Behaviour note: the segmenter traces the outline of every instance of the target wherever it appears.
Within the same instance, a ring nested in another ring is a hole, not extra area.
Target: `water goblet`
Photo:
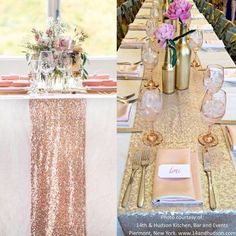
[[[207,68],[206,73],[205,71],[203,82],[205,90],[209,92],[207,93],[215,93],[220,90],[223,84],[224,80],[224,69],[221,65],[217,65],[213,64],[212,65],[208,65]]]
[[[203,32],[201,30],[197,30],[191,34],[190,37],[190,46],[194,53],[194,58],[192,62],[191,63],[191,67],[194,67],[195,68],[200,66],[200,62],[199,64],[197,57],[198,59],[197,54],[198,50],[201,48],[203,41]]]
[[[157,119],[158,115],[161,113],[163,104],[162,99],[162,94],[158,88],[151,89],[147,88],[144,92],[141,99],[140,106],[140,110],[142,118],[150,122],[151,122],[151,129],[143,135],[143,139],[142,139],[144,144],[150,146],[155,146],[161,143],[163,139],[161,134],[159,132],[155,131],[154,124],[154,123]]]
[[[46,91],[47,91],[51,88],[51,84],[48,77],[49,77],[49,74],[52,73],[55,68],[55,65],[53,55],[51,51],[41,51],[39,58],[41,62],[41,65],[40,70],[45,77],[45,79]]]
[[[203,99],[201,109],[201,114],[203,119],[208,125],[208,133],[199,135],[198,140],[200,144],[206,147],[212,147],[217,145],[218,143],[218,139],[216,135],[212,134],[212,128],[213,124],[220,120],[221,120],[225,113],[226,105],[226,92],[223,90],[219,90],[219,91],[213,94],[206,92],[206,93]]]
[[[29,62],[28,67],[29,71],[29,75],[31,83],[31,91],[34,93],[36,93],[38,89],[39,79],[40,81],[40,75],[41,61],[39,60],[35,60],[31,59]]]

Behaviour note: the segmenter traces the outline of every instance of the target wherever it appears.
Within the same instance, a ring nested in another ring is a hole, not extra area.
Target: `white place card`
[[[159,166],[158,175],[161,178],[189,178],[191,177],[190,166],[189,164],[163,164]]]

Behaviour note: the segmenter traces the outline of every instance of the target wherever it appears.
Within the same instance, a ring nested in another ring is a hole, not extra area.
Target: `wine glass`
[[[191,34],[190,37],[190,46],[194,53],[194,58],[191,64],[191,67],[199,67],[200,65],[199,61],[198,63],[197,54],[198,50],[201,48],[203,41],[203,32],[201,30],[197,30]]]
[[[209,91],[208,92],[213,94],[214,93],[220,90],[223,84],[224,80],[224,69],[221,65],[217,65],[213,64],[212,65],[208,65],[207,68],[206,73],[205,71],[203,82],[205,90]]]
[[[40,70],[45,77],[46,90],[50,89],[51,88],[51,84],[48,78],[49,74],[54,71],[55,65],[53,55],[51,51],[41,51],[39,58],[41,62],[41,65]]]
[[[31,90],[33,93],[37,92],[37,88],[40,76],[41,61],[39,60],[30,60],[28,66],[29,71],[29,75],[31,82]]]
[[[160,15],[158,7],[155,3],[153,6],[153,8],[151,8],[150,15],[151,15],[151,19],[152,19],[156,22],[160,21],[159,20]]]
[[[146,26],[146,33],[149,38],[153,37],[153,35],[157,27],[156,21],[153,19],[149,19],[148,21],[147,19]]]
[[[67,80],[69,76],[70,72],[71,74],[72,64],[72,59],[69,53],[65,52],[60,52],[62,53],[59,53],[57,61],[57,68],[61,71],[63,76],[62,75],[63,83],[63,88],[64,90],[67,84]]]
[[[158,88],[154,89],[148,89],[143,93],[140,104],[140,108],[141,116],[146,120],[150,122],[151,122],[151,127],[150,131],[146,132],[143,137],[143,141],[145,145],[151,146],[155,146],[161,143],[163,139],[161,134],[154,129],[154,123],[162,110],[163,103],[162,100],[162,94]]]
[[[216,146],[218,143],[218,139],[216,135],[212,134],[212,125],[218,121],[224,116],[226,107],[226,92],[223,90],[219,90],[219,91],[213,94],[206,92],[206,93],[203,99],[201,109],[201,114],[203,119],[208,125],[208,130],[207,134],[203,134],[199,135],[198,139],[199,143],[203,145],[203,146],[210,147]]]

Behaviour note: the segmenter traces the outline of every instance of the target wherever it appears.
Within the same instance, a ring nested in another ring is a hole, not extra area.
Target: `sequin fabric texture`
[[[86,99],[37,99],[35,100],[30,100],[30,109],[32,125],[31,152],[31,179],[32,197],[31,220],[31,235],[38,236],[69,236],[86,235],[85,198],[85,134]]]

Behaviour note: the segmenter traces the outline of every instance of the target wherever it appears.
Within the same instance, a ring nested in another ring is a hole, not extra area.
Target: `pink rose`
[[[173,39],[174,37],[175,30],[175,26],[172,25],[167,23],[163,23],[154,33],[154,35],[161,47],[165,47],[166,45],[167,40],[169,39]]]
[[[170,19],[174,20],[179,19],[184,23],[191,17],[191,10],[192,6],[188,1],[184,0],[174,0],[169,6],[168,10],[167,11],[164,15]]]
[[[69,50],[71,46],[71,39],[68,37],[62,37],[60,38],[59,39],[59,43],[58,41],[59,47],[59,49],[62,50]]]
[[[52,31],[50,27],[49,29],[46,30],[46,34],[50,37],[52,35]]]

